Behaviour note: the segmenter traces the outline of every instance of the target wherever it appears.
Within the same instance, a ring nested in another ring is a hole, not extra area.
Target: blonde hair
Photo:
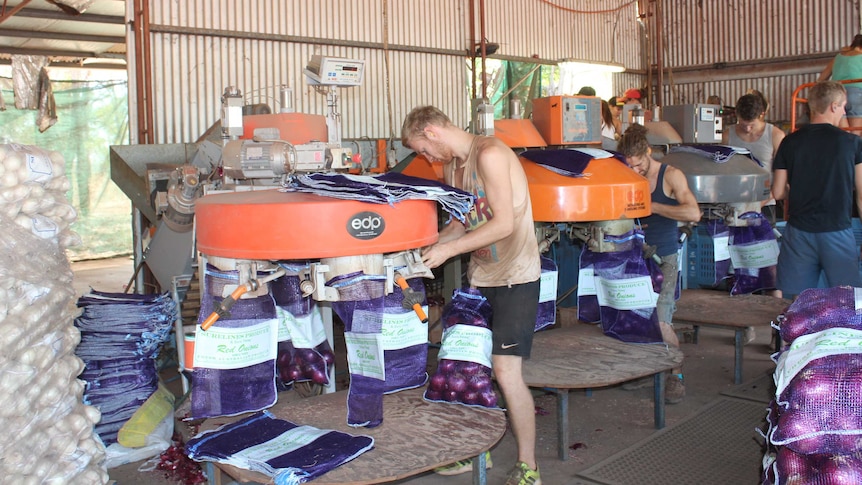
[[[843,99],[846,99],[846,91],[842,84],[835,81],[824,81],[816,83],[809,91],[808,98],[808,104],[812,113],[822,114],[825,113],[833,102],[839,102]]]
[[[406,146],[410,146],[410,141],[416,138],[425,136],[424,133],[425,128],[430,125],[445,127],[452,125],[450,118],[444,113],[437,108],[429,105],[414,108],[407,116],[402,124],[401,133],[401,142]]]

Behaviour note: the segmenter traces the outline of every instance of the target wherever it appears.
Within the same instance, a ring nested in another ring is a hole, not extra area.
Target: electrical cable
[[[553,7],[570,13],[585,14],[596,14],[613,13],[619,11],[636,2],[638,0],[632,0],[625,3],[615,8],[610,9],[590,11],[573,9],[561,6],[554,3],[548,0],[538,0],[543,3],[544,3]]]

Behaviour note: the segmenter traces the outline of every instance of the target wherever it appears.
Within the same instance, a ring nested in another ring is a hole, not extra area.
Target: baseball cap
[[[639,99],[641,98],[641,94],[639,90],[634,88],[630,88],[625,92],[624,97],[630,99]]]
[[[608,100],[608,104],[611,106],[620,106],[624,105],[624,98],[615,96],[613,97],[612,97]]]

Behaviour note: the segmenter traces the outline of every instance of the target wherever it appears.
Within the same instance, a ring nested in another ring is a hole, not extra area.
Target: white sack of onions
[[[77,379],[84,363],[73,353],[80,340],[80,334],[73,324],[76,314],[71,268],[63,250],[78,239],[69,228],[77,214],[64,198],[69,186],[62,157],[59,153],[22,145],[0,145],[0,429],[4,429],[4,439],[0,441],[0,473],[3,483],[28,484],[104,484],[108,482],[104,447],[94,434],[94,426],[100,419],[100,411],[83,403],[84,383]]]

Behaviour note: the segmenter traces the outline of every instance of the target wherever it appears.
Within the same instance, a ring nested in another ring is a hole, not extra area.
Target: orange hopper
[[[207,195],[196,201],[196,228],[198,249],[205,255],[237,259],[266,260],[299,260],[388,253],[423,247],[437,241],[437,202],[426,200],[406,200],[391,205],[345,200],[297,192],[285,192],[269,190],[224,193]]]
[[[599,158],[591,160],[584,171],[585,177],[571,177],[558,174],[522,157],[521,159],[528,181],[533,210],[533,217],[536,222],[592,222],[645,217],[651,213],[649,184],[646,179],[615,158]]]

